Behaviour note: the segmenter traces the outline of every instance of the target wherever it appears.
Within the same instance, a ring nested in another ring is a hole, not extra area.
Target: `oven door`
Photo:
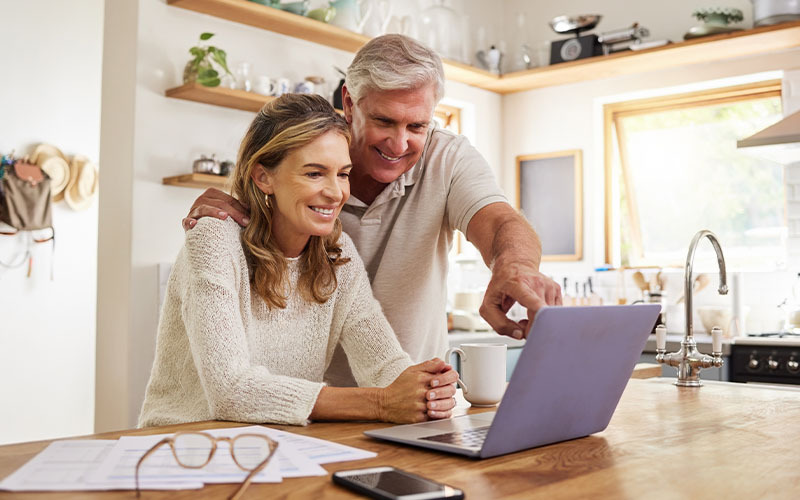
[[[800,385],[800,346],[760,345],[745,345],[735,344],[731,346],[730,371],[730,380],[734,382],[768,384],[781,384]]]

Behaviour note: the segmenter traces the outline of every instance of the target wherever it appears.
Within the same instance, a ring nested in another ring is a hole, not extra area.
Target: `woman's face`
[[[266,172],[267,189],[273,194],[273,233],[279,246],[287,257],[295,257],[300,254],[311,236],[324,236],[332,232],[335,221],[350,194],[349,176],[351,167],[348,143],[343,135],[335,131],[329,131],[308,144],[289,153],[274,171]]]

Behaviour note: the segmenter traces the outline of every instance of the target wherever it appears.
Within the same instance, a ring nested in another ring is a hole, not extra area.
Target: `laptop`
[[[661,305],[655,304],[611,306],[545,307],[538,312],[497,411],[414,424],[396,426],[364,432],[370,437],[480,458],[487,458],[554,443],[584,437],[603,430],[607,427],[659,314]]]

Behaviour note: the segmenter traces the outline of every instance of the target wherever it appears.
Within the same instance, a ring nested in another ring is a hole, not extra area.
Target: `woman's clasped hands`
[[[433,419],[449,418],[456,403],[454,396],[456,392],[455,382],[458,378],[458,374],[451,365],[438,358],[432,359],[409,367],[400,374],[394,382],[381,391],[378,407],[380,412],[379,420],[383,421],[401,423],[415,423]]]

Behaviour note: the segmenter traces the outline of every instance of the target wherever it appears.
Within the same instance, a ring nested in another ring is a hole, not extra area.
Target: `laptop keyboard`
[[[459,446],[474,448],[480,448],[485,439],[490,426],[488,426],[460,431],[444,433],[420,438],[420,439],[437,442],[451,444]]]

